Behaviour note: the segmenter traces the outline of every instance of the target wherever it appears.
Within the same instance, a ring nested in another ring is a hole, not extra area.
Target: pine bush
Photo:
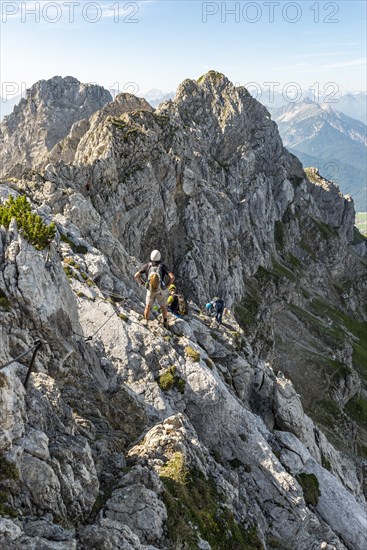
[[[8,229],[11,219],[15,218],[19,229],[26,241],[33,245],[38,250],[42,250],[48,246],[54,238],[56,233],[56,228],[53,221],[48,227],[44,222],[40,216],[31,212],[31,206],[25,195],[15,198],[10,196],[6,203],[0,207],[0,224]]]

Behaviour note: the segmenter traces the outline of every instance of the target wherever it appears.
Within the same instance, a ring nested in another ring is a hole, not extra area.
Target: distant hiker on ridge
[[[215,313],[215,317],[218,324],[219,326],[222,322],[222,318],[224,310],[224,302],[221,298],[217,297],[215,297],[212,301]]]
[[[167,284],[170,285],[174,282],[175,278],[172,272],[170,272],[161,260],[161,253],[157,250],[153,250],[150,257],[150,262],[145,264],[134,276],[135,280],[141,285],[145,285],[147,289],[146,304],[144,315],[145,319],[149,320],[151,308],[155,300],[161,309],[163,317],[163,323],[165,328],[168,328],[168,316],[166,300],[167,300],[165,278],[169,278]],[[146,275],[146,282],[141,276]]]

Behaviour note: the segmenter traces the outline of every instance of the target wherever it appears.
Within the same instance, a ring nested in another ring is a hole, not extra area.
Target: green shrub
[[[56,228],[53,221],[48,227],[44,222],[40,216],[31,212],[31,208],[30,204],[27,200],[26,196],[22,195],[15,199],[11,196],[4,205],[0,206],[0,224],[7,228],[14,217],[16,221],[19,229],[25,240],[38,250],[42,250],[48,246],[54,238],[56,233]]]

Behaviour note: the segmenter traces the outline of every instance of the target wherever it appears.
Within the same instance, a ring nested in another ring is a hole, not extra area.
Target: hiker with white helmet
[[[153,250],[150,257],[150,262],[146,263],[135,275],[134,277],[139,284],[145,285],[147,289],[146,304],[144,315],[145,319],[149,320],[151,308],[155,300],[161,309],[163,317],[163,323],[165,328],[168,328],[168,316],[166,300],[166,282],[168,286],[174,282],[175,278],[172,272],[170,272],[161,260],[161,253],[157,250]],[[142,278],[145,274],[146,280]]]

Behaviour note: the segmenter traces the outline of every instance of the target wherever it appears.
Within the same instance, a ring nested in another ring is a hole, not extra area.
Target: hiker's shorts
[[[167,307],[167,294],[165,290],[161,290],[158,292],[153,292],[149,290],[147,290],[146,301],[146,306],[152,306],[155,300],[159,306],[160,307]]]

